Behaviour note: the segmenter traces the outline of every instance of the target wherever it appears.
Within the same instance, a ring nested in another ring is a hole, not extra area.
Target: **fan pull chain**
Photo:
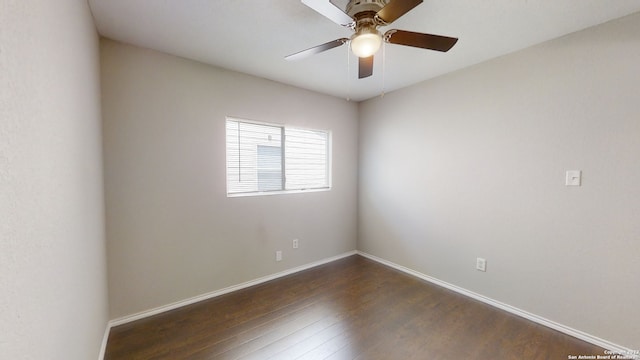
[[[351,79],[351,67],[350,63],[351,57],[351,52],[348,46],[347,47],[347,59],[348,57],[347,66],[347,101],[350,101]]]
[[[382,62],[382,90],[381,97],[384,97],[385,93],[385,84],[386,56],[386,41],[383,41],[382,48],[382,53],[383,57]]]

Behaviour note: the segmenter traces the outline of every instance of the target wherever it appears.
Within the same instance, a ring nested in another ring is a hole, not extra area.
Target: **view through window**
[[[326,131],[294,128],[227,118],[226,127],[227,171],[227,195],[233,195],[271,193],[275,192],[300,191],[326,189],[330,188],[330,165],[329,161],[330,147],[330,134]]]

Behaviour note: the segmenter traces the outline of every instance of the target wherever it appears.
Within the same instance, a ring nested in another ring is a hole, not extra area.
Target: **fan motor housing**
[[[390,0],[350,0],[346,8],[346,13],[353,18],[357,18],[357,14],[364,12],[371,12],[376,13],[386,5]]]

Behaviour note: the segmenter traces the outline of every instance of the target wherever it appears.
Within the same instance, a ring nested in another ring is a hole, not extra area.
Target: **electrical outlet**
[[[298,249],[299,247],[299,240],[297,239],[293,239],[292,244],[293,249]]]
[[[566,171],[566,176],[565,185],[568,186],[581,186],[581,171],[579,170],[570,170]]]
[[[486,272],[486,259],[478,257],[476,261],[476,269],[480,271]]]
[[[282,251],[276,251],[276,261],[282,261]]]

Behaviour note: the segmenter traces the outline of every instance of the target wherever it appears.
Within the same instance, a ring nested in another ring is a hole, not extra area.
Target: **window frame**
[[[317,129],[279,123],[275,123],[253,120],[230,116],[226,116],[224,124],[225,128],[225,178],[226,194],[227,198],[240,197],[265,196],[276,195],[319,192],[328,191],[332,190],[332,169],[333,161],[332,130]],[[229,156],[227,122],[233,122],[242,123],[265,126],[276,127],[281,130],[281,134],[282,162],[281,166],[282,174],[282,189],[278,190],[235,192],[229,192]],[[325,171],[326,177],[326,186],[301,189],[286,189],[286,172],[287,168],[286,161],[286,138],[285,134],[287,128],[297,130],[319,132],[326,134],[326,167]]]

